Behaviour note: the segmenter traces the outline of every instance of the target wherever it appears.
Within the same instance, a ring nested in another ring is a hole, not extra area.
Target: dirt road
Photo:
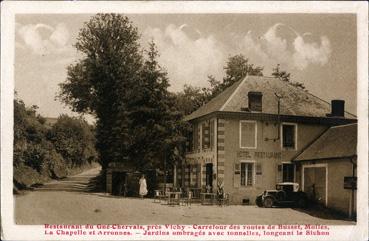
[[[323,219],[311,216],[305,213],[288,208],[275,208],[267,209],[254,206],[203,206],[199,204],[193,204],[190,206],[169,206],[163,203],[154,203],[152,199],[126,198],[117,197],[102,193],[94,193],[88,192],[88,180],[98,174],[99,170],[95,168],[60,181],[54,181],[34,191],[30,191],[23,195],[19,195],[15,196],[15,218],[17,224],[114,224],[166,224],[170,223],[181,224],[316,224],[349,225],[355,223],[347,221]]]
[[[51,182],[45,184],[35,189],[35,191],[58,191],[79,192],[88,192],[90,191],[90,187],[88,185],[90,180],[98,175],[101,169],[100,167],[95,167],[97,168],[90,169],[83,172],[79,174],[71,176],[61,180],[55,180]]]

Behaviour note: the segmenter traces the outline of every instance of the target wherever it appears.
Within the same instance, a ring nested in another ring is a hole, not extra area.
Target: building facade
[[[356,117],[344,111],[344,102],[339,100],[333,101],[332,106],[319,98],[278,79],[265,77],[248,76],[228,88],[205,105],[185,118],[192,126],[192,131],[188,137],[188,141],[186,159],[178,173],[179,183],[186,187],[217,190],[218,185],[223,185],[225,192],[230,194],[230,201],[234,204],[248,203],[253,204],[257,195],[267,189],[274,189],[276,184],[280,182],[300,182],[301,175],[297,170],[293,160],[332,126],[356,122]]]

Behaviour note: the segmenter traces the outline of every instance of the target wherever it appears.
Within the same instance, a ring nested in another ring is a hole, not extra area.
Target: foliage
[[[216,78],[209,76],[208,81],[210,84],[210,89],[208,90],[210,99],[216,96],[227,88],[248,75],[259,76],[263,76],[263,67],[256,66],[256,67],[252,64],[250,64],[248,59],[241,54],[230,56],[224,68],[225,72],[225,76],[221,82],[214,79]]]
[[[17,166],[23,164],[27,165],[38,171],[41,171],[43,159],[48,149],[49,143],[46,139],[46,134],[47,130],[40,122],[36,113],[36,107],[26,108],[24,102],[15,98],[14,103],[14,161],[14,165]]]
[[[184,85],[184,87],[183,91],[177,93],[176,96],[176,103],[175,105],[180,112],[185,115],[187,115],[191,113],[203,105],[208,101],[208,93],[206,88],[192,87],[194,86],[188,85]]]
[[[69,167],[80,166],[97,160],[97,155],[96,151],[94,147],[95,143],[95,138],[93,129],[88,124],[84,119],[80,118],[70,117],[66,115],[61,115],[56,122],[48,132],[48,137],[54,145],[56,152],[61,154],[61,155],[66,162]]]
[[[139,34],[128,18],[117,14],[97,14],[86,23],[80,31],[77,39],[76,48],[83,56],[78,63],[68,67],[68,76],[65,82],[60,85],[61,90],[59,98],[77,112],[94,114],[96,118],[96,128],[97,150],[100,156],[100,163],[104,170],[110,162],[124,162],[128,167],[141,168],[155,165],[155,161],[165,151],[171,153],[181,138],[179,130],[182,125],[180,121],[182,118],[181,114],[173,109],[174,100],[167,90],[169,85],[166,72],[162,70],[156,60],[158,53],[154,44],[150,42],[150,47],[145,58],[139,44]]]
[[[304,84],[299,82],[292,82],[290,78],[291,76],[291,74],[286,72],[287,71],[281,71],[280,68],[280,64],[276,64],[278,65],[274,68],[273,69],[272,76],[281,80],[282,81],[286,82],[291,85],[297,88],[303,89],[304,91],[305,87]]]
[[[203,105],[222,92],[227,88],[248,75],[263,76],[263,67],[257,66],[256,67],[252,64],[251,64],[247,58],[241,54],[230,56],[224,67],[225,75],[221,81],[216,80],[214,76],[210,75],[208,76],[209,88],[200,88],[194,87],[190,85],[185,85],[184,90],[176,94],[178,108],[182,113],[186,115],[191,113]]]
[[[16,98],[14,101],[14,146],[13,158],[14,174],[14,182],[19,189],[33,184],[42,182],[48,178],[59,178],[64,177],[68,174],[68,170],[76,165],[80,165],[87,153],[90,161],[95,160],[97,156],[94,147],[94,133],[90,126],[83,120],[64,116],[60,116],[55,126],[50,128],[46,123],[46,118],[40,116],[36,111],[38,106],[26,107],[23,101]],[[79,149],[79,156],[62,156],[66,149],[65,145],[62,149],[60,145],[61,140],[68,140],[73,145],[72,149]],[[74,133],[68,136],[66,133]]]
[[[232,56],[228,59],[228,60],[225,67],[224,68],[226,72],[226,76],[223,79],[223,83],[227,86],[229,86],[248,75],[257,76],[263,76],[263,72],[262,74],[263,68],[261,67],[254,67],[254,65],[249,63],[247,58],[241,54],[238,55]]]
[[[275,76],[273,77],[278,78],[283,81],[288,82],[290,81],[290,73],[288,73],[285,71],[281,71],[280,68],[280,64],[276,64],[278,65],[274,68],[273,69],[272,76]]]
[[[129,146],[132,141],[129,135],[129,126],[130,126],[128,102],[137,94],[133,90],[139,79],[142,66],[142,57],[140,51],[138,42],[139,36],[137,30],[131,23],[128,18],[121,15],[113,14],[97,14],[88,21],[80,31],[77,39],[76,48],[84,57],[77,63],[68,67],[67,78],[66,82],[60,85],[61,92],[59,97],[75,111],[82,113],[91,113],[95,115],[97,120],[96,133],[97,142],[96,147],[100,155],[100,163],[104,169],[110,161],[122,161],[128,159]]]
[[[14,187],[17,189],[24,189],[31,186],[35,184],[39,184],[44,182],[45,178],[44,179],[40,173],[39,173],[34,169],[28,166],[22,164],[14,168],[13,177]]]
[[[129,117],[131,125],[130,128],[130,137],[132,140],[129,152],[131,160],[135,160],[134,165],[143,169],[146,167],[151,168],[160,166],[162,162],[158,161],[160,157],[163,158],[163,153],[167,153],[171,157],[175,147],[184,141],[181,134],[181,124],[182,115],[174,107],[174,101],[167,89],[169,85],[167,74],[160,66],[157,61],[158,54],[155,44],[151,41],[148,52],[146,51],[147,56],[145,60],[141,71],[141,75],[136,85],[132,86],[132,92],[136,94],[132,97],[128,103],[128,107],[130,111]],[[168,158],[171,160],[174,158]]]

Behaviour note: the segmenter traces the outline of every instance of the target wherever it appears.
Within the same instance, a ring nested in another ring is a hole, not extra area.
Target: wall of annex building
[[[344,177],[349,177],[353,175],[353,166],[349,158],[343,158],[341,159],[325,160],[305,162],[301,163],[301,177],[300,182],[303,187],[304,185],[304,191],[311,195],[311,187],[307,182],[313,183],[317,186],[322,186],[326,187],[325,194],[323,202],[327,207],[331,208],[346,214],[349,214],[350,212],[352,201],[353,203],[353,213],[357,212],[356,211],[356,191],[354,191],[354,197],[352,200],[352,189],[344,189]],[[310,173],[312,169],[319,169],[325,168],[326,174],[325,178],[318,178],[315,176],[311,177],[306,175],[309,175],[307,170],[309,169]],[[355,171],[355,177],[357,172]]]

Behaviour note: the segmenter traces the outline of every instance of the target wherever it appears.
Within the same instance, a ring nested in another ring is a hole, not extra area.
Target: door
[[[212,191],[213,175],[213,164],[209,163],[210,164],[206,164],[206,186],[210,186]]]
[[[285,164],[285,162],[282,166],[282,171],[283,175],[282,180],[284,182],[294,182],[294,165],[292,164]]]
[[[126,173],[124,172],[113,172],[112,175],[112,193],[113,195],[122,196],[126,196],[127,192],[126,187]]]
[[[305,167],[304,170],[304,190],[310,198],[318,202],[323,204],[327,204],[326,183],[326,167]]]

